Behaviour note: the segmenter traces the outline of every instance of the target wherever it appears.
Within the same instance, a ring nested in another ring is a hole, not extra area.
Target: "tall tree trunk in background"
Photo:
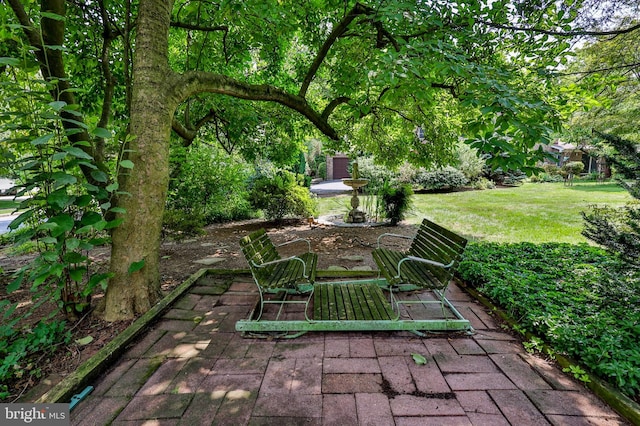
[[[175,105],[169,94],[166,81],[172,74],[168,64],[168,36],[172,0],[140,0],[133,72],[133,87],[130,120],[130,134],[133,138],[128,145],[129,151],[125,157],[135,163],[132,170],[120,170],[126,173],[120,180],[120,189],[131,194],[120,197],[119,206],[125,208],[124,221],[112,234],[111,272],[115,274],[110,281],[106,292],[105,319],[111,321],[131,318],[140,313],[146,312],[160,297],[159,254],[163,213],[167,192],[169,172],[169,145],[171,126]],[[143,268],[130,273],[130,266],[144,261]]]

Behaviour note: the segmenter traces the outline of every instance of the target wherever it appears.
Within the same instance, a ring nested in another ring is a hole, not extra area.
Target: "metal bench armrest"
[[[276,246],[277,247],[279,247],[287,245],[298,242],[306,242],[308,246],[308,252],[311,252],[311,245],[309,240],[307,239],[297,238],[299,239],[296,239],[282,243]]]
[[[399,261],[397,266],[398,272],[395,278],[399,278],[401,274],[401,267],[404,262],[409,261],[413,261],[428,264],[446,269],[451,267],[455,264],[455,260],[446,265],[440,262],[435,261],[414,256],[407,256]]]
[[[393,237],[405,239],[413,239],[413,237],[404,235],[389,233],[383,233],[385,234],[381,234],[377,239],[377,248],[380,248],[380,243],[382,238],[385,237]]]
[[[263,263],[259,265],[252,261],[253,266],[259,269],[268,266],[293,260],[299,261],[302,263],[303,267],[303,276],[304,278],[308,278],[308,276],[306,272],[306,264],[302,258],[295,256],[290,256],[292,257],[285,258]]]

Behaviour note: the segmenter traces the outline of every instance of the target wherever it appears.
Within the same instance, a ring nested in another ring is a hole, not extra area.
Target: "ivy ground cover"
[[[526,330],[543,337],[555,352],[565,354],[577,360],[595,375],[618,387],[624,393],[637,400],[640,393],[640,278],[640,271],[626,269],[623,264],[603,250],[583,244],[549,243],[541,244],[523,243],[503,244],[486,242],[469,244],[458,271],[461,278],[505,309]]]

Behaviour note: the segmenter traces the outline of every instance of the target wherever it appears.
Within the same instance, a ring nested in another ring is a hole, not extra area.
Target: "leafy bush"
[[[622,208],[618,209],[594,206],[591,212],[582,214],[585,221],[585,228],[582,234],[589,239],[605,247],[612,252],[618,254],[631,266],[635,268],[640,267],[640,155],[637,142],[620,138],[612,135],[598,134],[609,147],[606,158],[609,163],[615,166],[616,170],[625,179],[618,179],[618,183],[627,190],[634,200]]]
[[[461,171],[470,182],[473,182],[481,177],[486,167],[486,161],[478,156],[478,151],[465,143],[460,143],[458,146],[458,164],[457,168]]]
[[[506,172],[502,170],[494,170],[489,172],[487,178],[493,181],[497,184],[512,186],[517,186],[522,184],[526,180],[527,176],[522,172],[518,170],[511,170]]]
[[[183,210],[171,209],[166,209],[163,216],[163,226],[172,232],[176,233],[180,236],[194,236],[204,233],[203,229],[206,225],[206,221],[203,212],[199,209],[194,209],[187,213]]]
[[[382,204],[385,217],[390,220],[391,225],[396,226],[401,221],[406,218],[407,213],[410,211],[412,204],[411,196],[414,195],[410,185],[400,185],[399,187],[395,188],[388,184],[383,187],[381,192]]]
[[[542,173],[537,174],[539,175],[534,175],[530,177],[530,181],[534,183],[542,183],[561,182],[564,180],[562,176],[558,173],[551,174],[549,173],[544,172]]]
[[[8,388],[8,384],[24,378],[25,375],[40,377],[41,371],[33,366],[33,361],[36,357],[52,353],[58,343],[68,343],[70,339],[70,332],[66,330],[64,321],[57,321],[41,320],[33,327],[20,330],[16,329],[17,320],[0,323],[0,401],[10,396]]]
[[[375,164],[373,158],[369,157],[360,157],[358,161],[359,178],[369,179],[368,188],[375,188],[376,192],[380,187],[381,189],[386,182],[392,182],[396,180],[397,174],[393,171],[383,165]]]
[[[429,190],[454,189],[461,187],[467,184],[468,180],[462,172],[450,166],[448,166],[439,170],[424,172],[419,175],[417,179],[420,185]]]
[[[577,175],[581,173],[584,169],[584,164],[581,162],[575,161],[573,162],[569,162],[563,165],[561,169],[561,173],[564,175]]]
[[[495,188],[495,184],[494,182],[483,177],[480,177],[471,183],[472,188],[475,189],[480,190],[493,189]]]
[[[250,193],[251,202],[254,207],[262,210],[268,219],[281,219],[286,216],[303,217],[307,217],[315,215],[316,209],[316,201],[308,189],[304,184],[304,177],[284,170],[278,170],[274,173],[262,174],[254,178],[251,184]]]
[[[499,304],[518,320],[523,329],[544,337],[556,352],[564,353],[578,360],[592,372],[615,385],[622,391],[633,398],[640,394],[640,348],[637,343],[640,333],[640,271],[628,269],[618,258],[608,255],[604,250],[586,245],[575,245],[556,243],[537,245],[529,243],[507,244],[473,243],[468,246],[458,270],[460,277]]]
[[[325,161],[323,161],[317,163],[317,169],[316,174],[319,178],[324,179],[328,178],[327,177],[327,165]]]
[[[174,150],[172,161],[173,170],[170,185],[164,224],[167,228],[192,233],[210,223],[249,218],[253,216],[246,183],[252,168],[239,157],[228,155],[220,149],[208,146],[196,146],[189,149],[179,148]]]

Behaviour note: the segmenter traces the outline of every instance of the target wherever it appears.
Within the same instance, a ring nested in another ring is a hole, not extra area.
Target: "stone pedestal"
[[[348,214],[347,218],[344,220],[348,223],[362,223],[366,222],[366,214],[358,209],[359,205],[358,190],[354,187],[353,194],[351,200],[351,204],[352,210]]]

